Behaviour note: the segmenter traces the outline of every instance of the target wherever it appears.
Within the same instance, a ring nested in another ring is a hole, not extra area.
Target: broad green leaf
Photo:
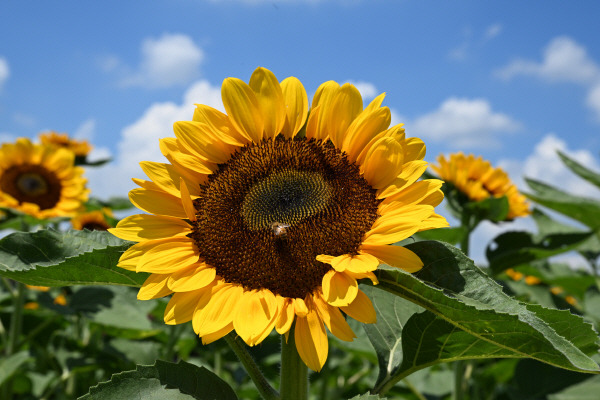
[[[411,302],[387,292],[365,285],[361,285],[361,289],[368,295],[372,302],[377,314],[377,322],[373,324],[364,324],[363,327],[377,354],[379,365],[379,375],[376,382],[381,382],[390,378],[394,372],[402,362],[402,335],[403,327],[408,319],[415,313],[423,311],[423,308]]]
[[[552,393],[559,392],[572,385],[595,377],[588,374],[584,374],[557,368],[529,359],[524,359],[519,361],[514,372],[513,381],[514,389],[512,387],[513,397],[520,400],[533,399],[541,399]]]
[[[369,394],[365,394],[361,395],[358,395],[348,400],[385,400],[388,398],[384,397],[381,397],[377,395]]]
[[[540,236],[523,231],[514,231],[512,232],[506,232],[494,238],[486,248],[486,256],[488,260],[490,268],[494,274],[500,273],[508,268],[515,267],[552,256],[576,249],[582,243],[592,235],[592,232],[572,233],[557,233]]]
[[[597,173],[589,169],[572,159],[562,152],[558,151],[557,153],[565,165],[573,172],[585,180],[598,187],[600,187],[600,174]]]
[[[476,219],[480,221],[485,220],[489,220],[493,222],[499,222],[507,220],[507,216],[509,211],[509,206],[508,199],[505,195],[501,197],[489,197],[483,200],[476,202],[470,202],[465,205],[465,209],[470,213],[476,217]]]
[[[236,400],[237,396],[228,384],[216,375],[205,368],[196,366],[182,361],[176,364],[158,360],[151,366],[137,366],[136,370],[118,373],[113,375],[110,381],[101,383],[96,386],[90,388],[89,393],[79,398],[81,400],[104,400],[127,399],[162,400],[212,400],[216,399],[223,400]]]
[[[419,369],[441,362],[463,359],[500,357],[531,358],[566,369],[584,372],[600,372],[597,364],[586,355],[597,352],[597,335],[583,319],[566,311],[547,309],[537,305],[523,304],[503,293],[502,288],[461,252],[449,245],[437,242],[419,242],[405,246],[420,256],[425,265],[421,271],[413,275],[397,270],[384,269],[376,271],[379,281],[378,288],[411,301],[428,310],[410,317],[402,329],[402,346],[403,360],[398,368],[388,373],[392,378],[379,382],[377,387],[379,392],[385,392],[391,384]],[[390,365],[392,357],[398,354],[390,352],[380,365]],[[388,307],[393,307],[392,300],[388,300]],[[385,304],[379,304],[379,309],[385,308]]]
[[[41,230],[33,233],[20,232],[11,234],[0,240],[0,276],[10,278],[26,284],[44,286],[95,285],[110,285],[141,286],[148,275],[144,273],[137,273],[116,267],[119,257],[132,243],[118,238],[107,232],[99,231],[75,231],[59,232],[52,230]]]
[[[567,388],[561,392],[547,396],[548,400],[597,400],[600,392],[600,376],[594,376],[582,382]]]
[[[527,197],[541,205],[549,208],[576,220],[591,228],[596,229],[600,228],[600,202],[594,199],[575,196],[534,179],[526,178],[527,183],[533,191],[533,193],[524,193]]]
[[[9,378],[26,362],[31,359],[30,354],[26,351],[21,351],[6,357],[0,358],[0,386]]]
[[[466,229],[462,226],[458,226],[459,227],[440,228],[419,232],[415,235],[418,239],[423,240],[434,240],[443,241],[452,244],[456,244],[460,243],[463,239],[466,233]]]

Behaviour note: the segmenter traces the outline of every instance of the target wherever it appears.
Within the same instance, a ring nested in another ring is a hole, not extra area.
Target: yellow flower
[[[80,230],[86,229],[91,230],[97,230],[106,231],[113,226],[107,221],[106,215],[107,211],[109,216],[113,216],[109,209],[104,211],[97,210],[89,212],[80,214],[73,218],[71,222],[73,229]]]
[[[541,279],[535,276],[529,275],[524,278],[526,284],[531,286],[540,284],[541,283]]]
[[[520,273],[522,272],[517,271],[512,268],[509,268],[505,270],[506,275],[508,275],[512,280],[517,281],[521,280],[523,278],[524,274]]]
[[[74,152],[76,156],[81,157],[87,156],[93,147],[85,140],[78,140],[70,138],[65,132],[60,134],[53,131],[48,131],[50,132],[43,133],[38,136],[42,144],[52,146],[65,148],[70,150]]]
[[[450,154],[448,159],[442,154],[437,159],[439,165],[430,166],[442,180],[452,183],[459,191],[463,193],[472,201],[481,201],[491,196],[496,197],[506,196],[509,204],[509,212],[507,218],[511,219],[529,215],[531,211],[525,197],[519,193],[518,189],[510,180],[507,174],[500,168],[493,168],[489,162],[471,154],[465,156],[462,152]]]
[[[375,323],[376,317],[371,301],[358,287],[357,279],[368,278],[378,283],[373,271],[383,262],[412,273],[423,267],[420,258],[404,247],[391,245],[423,230],[447,226],[447,222],[433,210],[443,199],[440,180],[416,181],[426,169],[424,142],[416,138],[407,139],[401,125],[390,127],[390,109],[381,106],[383,93],[364,108],[360,92],[352,85],[329,81],[319,87],[314,97],[310,114],[307,95],[299,80],[291,76],[280,83],[271,71],[258,67],[247,84],[235,77],[224,80],[221,93],[227,115],[205,105],[197,105],[192,121],[174,123],[175,138],[161,139],[160,148],[170,163],[142,162],[141,167],[151,180],[133,179],[141,188],[132,190],[128,196],[135,206],[149,213],[124,218],[111,232],[122,239],[138,242],[123,254],[118,265],[125,269],[152,273],[140,290],[137,298],[145,300],[172,295],[163,317],[168,325],[192,321],[193,328],[206,345],[234,330],[250,347],[262,342],[274,328],[280,334],[287,334],[293,326],[298,353],[310,368],[319,372],[327,358],[328,344],[325,327],[341,340],[351,341],[355,336],[341,312],[363,323]]]
[[[62,216],[72,216],[82,207],[82,203],[88,199],[88,191],[85,186],[86,180],[82,175],[84,169],[74,166],[74,153],[64,149],[59,149],[49,146],[33,144],[26,138],[20,138],[14,143],[5,143],[0,148],[0,207],[12,208],[41,219]]]

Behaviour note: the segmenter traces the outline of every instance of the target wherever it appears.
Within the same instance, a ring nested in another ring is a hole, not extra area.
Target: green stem
[[[271,386],[262,373],[252,356],[248,351],[244,343],[232,333],[230,333],[225,336],[225,340],[243,364],[248,374],[256,386],[262,397],[266,400],[280,400],[279,393]]]
[[[17,351],[22,328],[23,308],[25,293],[25,285],[17,281],[17,289],[13,304],[14,309],[11,318],[7,341],[7,345],[5,349],[5,354],[7,357],[13,354]],[[5,399],[10,399],[12,395],[12,381],[9,379],[4,382],[1,395]]]
[[[306,400],[308,397],[308,370],[306,365],[302,360],[299,355],[296,347],[293,328],[290,329],[287,342],[283,334],[281,338],[282,347],[281,362],[281,398],[285,400]]]

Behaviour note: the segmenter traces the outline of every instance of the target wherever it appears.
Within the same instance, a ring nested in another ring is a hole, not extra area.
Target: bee
[[[287,239],[288,235],[287,229],[291,226],[288,224],[283,223],[279,222],[273,222],[271,225],[271,229],[276,238]]]

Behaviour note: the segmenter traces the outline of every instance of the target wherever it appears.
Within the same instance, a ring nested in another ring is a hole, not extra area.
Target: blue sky
[[[481,155],[506,168],[520,184],[522,174],[566,186],[568,190],[595,196],[592,189],[567,173],[554,154],[560,148],[591,167],[599,169],[600,141],[600,3],[596,1],[483,2],[479,1],[301,1],[253,0],[205,1],[173,0],[169,1],[123,1],[0,2],[0,139],[6,141],[21,136],[36,137],[40,131],[53,130],[92,140],[98,157],[110,154],[115,161],[107,167],[87,173],[95,196],[124,195],[133,187],[129,177],[142,175],[137,163],[143,160],[161,161],[157,138],[171,136],[173,121],[192,118],[193,103],[205,103],[220,108],[220,85],[224,78],[234,76],[246,80],[257,66],[268,67],[281,79],[292,75],[300,78],[311,96],[322,81],[356,82],[367,102],[379,92],[387,92],[385,103],[393,111],[393,123],[405,122],[408,136],[420,136],[428,146],[427,160],[432,162],[439,153],[461,150]]]

